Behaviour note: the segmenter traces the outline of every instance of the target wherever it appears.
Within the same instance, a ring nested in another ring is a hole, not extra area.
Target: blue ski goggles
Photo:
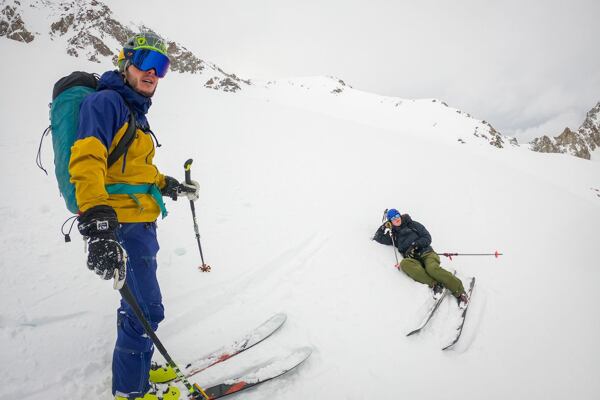
[[[134,66],[143,71],[147,71],[154,69],[156,74],[159,78],[163,78],[166,74],[170,65],[170,59],[165,55],[153,50],[141,48],[141,49],[132,50],[132,55],[128,58]]]

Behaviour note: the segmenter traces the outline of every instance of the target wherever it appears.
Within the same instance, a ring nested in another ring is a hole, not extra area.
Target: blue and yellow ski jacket
[[[98,91],[87,96],[81,104],[77,139],[72,147],[69,168],[72,182],[75,186],[77,203],[81,213],[96,205],[107,205],[113,207],[117,214],[119,222],[126,223],[155,221],[161,212],[162,199],[158,198],[156,189],[161,188],[165,185],[165,177],[152,162],[155,152],[154,141],[150,134],[146,114],[151,104],[151,99],[141,95],[125,84],[123,78],[118,71],[108,71],[101,76]],[[107,170],[107,156],[116,146],[125,133],[129,124],[129,111],[127,103],[136,114],[137,126],[134,140],[124,155]],[[124,186],[153,188],[153,192],[139,193],[134,195],[125,193],[111,194],[120,191],[110,189]]]

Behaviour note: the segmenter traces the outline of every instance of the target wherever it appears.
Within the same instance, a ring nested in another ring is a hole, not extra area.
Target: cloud
[[[359,89],[384,95],[409,98],[438,98],[479,118],[487,120],[501,133],[526,137],[534,132],[559,127],[557,134],[567,125],[582,123],[586,113],[600,100],[600,54],[598,50],[600,2],[596,0],[463,0],[458,2],[390,0],[232,0],[213,2],[182,0],[169,6],[170,18],[165,18],[159,0],[131,0],[127,2],[108,0],[122,15],[131,16],[157,28],[160,32],[178,40],[199,55],[243,77],[268,79],[293,76],[328,75],[338,76]]]
[[[558,136],[567,127],[575,130],[582,124],[583,120],[579,111],[567,111],[569,112],[558,113],[541,121],[538,125],[530,126],[524,129],[518,129],[514,132],[514,136],[518,137],[520,143],[529,143],[532,139],[546,135],[551,137]]]

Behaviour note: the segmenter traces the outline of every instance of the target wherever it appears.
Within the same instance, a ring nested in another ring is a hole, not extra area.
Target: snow
[[[312,354],[312,349],[306,346],[305,348],[297,349],[291,352],[287,357],[283,357],[275,360],[271,360],[264,365],[260,366],[238,378],[226,380],[223,383],[231,385],[239,382],[243,382],[249,384],[254,384],[279,376],[284,373],[297,366],[307,359]]]
[[[182,180],[184,161],[193,157],[192,177],[201,184],[201,196],[196,205],[205,261],[213,267],[209,274],[197,271],[200,261],[188,202],[168,202],[169,218],[159,222],[159,274],[167,316],[157,333],[173,358],[181,364],[224,345],[279,311],[288,314],[285,326],[262,344],[197,376],[200,385],[233,375],[300,347],[311,347],[314,353],[298,370],[237,397],[247,399],[417,399],[596,398],[600,331],[597,248],[600,220],[600,163],[558,154],[542,154],[509,145],[500,150],[471,135],[479,122],[433,100],[392,99],[346,88],[339,94],[330,93],[329,78],[290,78],[295,85],[257,85],[233,95],[205,88],[203,78],[172,73],[160,82],[149,119],[162,145],[155,159],[162,171]],[[47,106],[54,81],[75,69],[101,72],[111,67],[68,57],[56,42],[42,39],[27,45],[0,38],[0,47],[14,62],[0,64],[2,134],[0,220],[1,260],[0,353],[3,357],[1,399],[110,398],[111,362],[118,294],[86,268],[82,242],[76,232],[70,245],[64,243],[59,228],[68,216],[51,172],[48,178],[34,164],[41,133],[48,124]],[[462,338],[452,350],[441,352],[458,309],[452,298],[445,300],[426,329],[415,337],[404,337],[419,321],[430,292],[394,268],[393,250],[369,240],[379,224],[383,208],[396,207],[425,225],[433,235],[433,247],[440,252],[504,252],[502,257],[457,257],[442,264],[463,279],[478,277]],[[48,138],[42,154],[45,166],[53,166]],[[300,94],[299,83],[311,87]]]

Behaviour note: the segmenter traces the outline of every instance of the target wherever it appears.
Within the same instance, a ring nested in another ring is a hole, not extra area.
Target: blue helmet
[[[387,220],[390,221],[395,218],[399,216],[400,216],[400,212],[396,209],[389,209],[387,212]]]

